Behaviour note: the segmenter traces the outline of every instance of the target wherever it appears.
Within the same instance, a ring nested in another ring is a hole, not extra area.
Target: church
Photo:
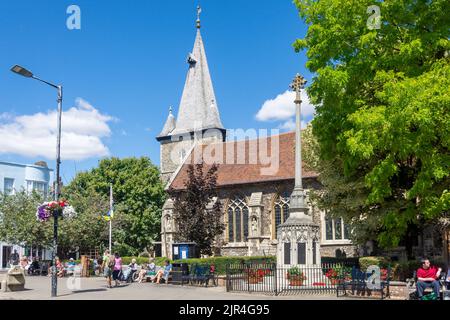
[[[166,189],[182,193],[187,176],[188,165],[200,160],[205,163],[206,168],[213,163],[219,164],[217,175],[217,198],[213,201],[220,201],[223,209],[223,221],[226,227],[218,244],[221,256],[257,256],[276,255],[277,247],[277,227],[286,221],[289,216],[290,196],[294,187],[295,167],[295,132],[290,132],[252,139],[230,139],[229,133],[222,123],[210,73],[201,32],[200,14],[197,20],[197,32],[192,52],[187,57],[188,72],[178,111],[176,118],[171,109],[161,132],[156,138],[160,145],[160,162],[161,178],[166,185]],[[329,219],[323,211],[308,202],[309,211],[315,223],[320,225],[318,239],[320,246],[320,255],[324,257],[351,257],[357,255],[357,248],[349,239],[349,229],[342,219]],[[177,229],[175,224],[173,202],[169,194],[169,199],[164,204],[161,223],[161,240],[162,256],[172,258],[172,246]],[[315,172],[303,170],[303,184],[306,191],[321,188]]]

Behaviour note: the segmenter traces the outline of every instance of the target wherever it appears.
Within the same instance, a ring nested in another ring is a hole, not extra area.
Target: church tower
[[[201,26],[200,21],[201,8],[198,6],[197,29],[197,33],[193,50],[188,56],[187,61],[189,68],[178,112],[178,116],[176,121],[171,108],[168,117],[162,131],[156,138],[160,143],[161,178],[165,183],[169,182],[174,174],[196,144],[203,143],[224,142],[226,138],[226,131],[223,126],[220,117],[208,65],[204,46],[200,30]]]

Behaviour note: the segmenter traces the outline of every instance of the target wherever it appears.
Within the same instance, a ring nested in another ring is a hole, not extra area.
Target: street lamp
[[[57,124],[57,138],[56,161],[56,182],[54,196],[54,201],[59,201],[60,191],[60,162],[61,164],[60,155],[61,129],[62,105],[63,94],[61,85],[55,85],[51,83],[34,76],[33,73],[25,68],[18,65],[16,65],[10,69],[11,71],[27,78],[31,78],[37,80],[57,89],[58,93],[57,98],[58,107]],[[53,251],[52,282],[52,297],[57,297],[57,282],[56,261],[57,247],[58,225],[58,215],[55,210],[53,217],[54,217],[54,226],[53,247]]]

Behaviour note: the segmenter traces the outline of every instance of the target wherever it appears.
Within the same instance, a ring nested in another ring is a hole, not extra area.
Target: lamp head
[[[26,69],[18,65],[16,65],[10,69],[12,70],[11,71],[15,73],[23,76],[29,78],[33,77],[33,73]]]

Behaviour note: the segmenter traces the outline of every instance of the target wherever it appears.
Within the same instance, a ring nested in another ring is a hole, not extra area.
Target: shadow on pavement
[[[72,291],[71,293],[63,294],[58,294],[58,297],[69,296],[75,294],[85,293],[94,292],[107,291],[107,289],[85,289],[87,290],[82,290]]]

